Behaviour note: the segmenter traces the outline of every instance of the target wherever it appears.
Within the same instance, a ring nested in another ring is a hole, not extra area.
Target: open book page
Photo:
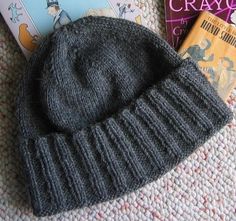
[[[140,24],[145,25],[142,15],[140,10],[133,0],[88,0],[84,1],[70,0],[39,0],[35,1],[29,0],[4,0],[0,2],[0,7],[1,13],[26,57],[29,58],[32,53],[37,47],[40,41],[43,37],[64,25],[65,25],[82,17],[91,15],[92,16],[102,16],[117,17],[130,20]]]

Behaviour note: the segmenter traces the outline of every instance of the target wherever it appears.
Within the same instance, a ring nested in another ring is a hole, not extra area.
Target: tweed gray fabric
[[[132,191],[156,179],[168,171],[185,158],[231,120],[232,116],[230,111],[198,69],[194,62],[188,59],[183,61],[168,44],[146,28],[125,20],[101,17],[87,17],[65,26],[46,38],[30,61],[20,88],[20,92],[17,102],[17,115],[20,133],[19,139],[20,143],[19,147],[23,162],[33,210],[35,215],[40,216],[50,215],[63,211],[90,205],[115,198]]]

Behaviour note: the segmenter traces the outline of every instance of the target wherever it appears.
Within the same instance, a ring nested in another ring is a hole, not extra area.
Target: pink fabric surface
[[[160,179],[148,185],[133,193],[112,201],[96,205],[90,208],[79,209],[59,214],[55,216],[39,219],[43,220],[77,220],[81,221],[98,220],[132,221],[159,220],[163,221],[210,220],[214,220],[231,221],[236,220],[236,89],[227,103],[234,113],[234,118],[233,122],[225,127],[203,146],[198,149],[193,155],[183,162],[173,170]],[[25,59],[2,18],[0,18],[0,220],[38,220],[38,218],[34,217],[27,199],[27,193],[22,174],[22,170],[19,158],[17,153],[16,138],[17,134],[14,113],[15,105],[14,100],[17,93],[17,85],[22,75],[26,63]],[[165,37],[164,12],[163,1],[147,0],[136,0],[136,3],[142,8],[144,16],[150,29]]]

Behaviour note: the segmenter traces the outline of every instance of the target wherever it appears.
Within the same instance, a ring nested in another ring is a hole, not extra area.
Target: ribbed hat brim
[[[22,138],[20,148],[26,169],[26,176],[28,180],[31,199],[35,215],[42,216],[51,215],[61,211],[87,206],[100,202],[112,199],[139,188],[149,182],[153,181],[171,169],[179,162],[185,158],[231,120],[232,114],[191,60],[184,60],[181,65],[160,82],[156,83],[131,104],[104,121],[70,135],[64,134],[52,134],[32,140]]]

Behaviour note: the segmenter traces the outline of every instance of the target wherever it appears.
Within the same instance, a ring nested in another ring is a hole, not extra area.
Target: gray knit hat
[[[183,61],[168,44],[146,28],[125,20],[101,17],[87,17],[65,26],[55,32],[45,39],[31,59],[20,87],[20,92],[17,102],[17,116],[19,123],[20,137],[20,153],[22,157],[34,215],[41,216],[51,215],[63,211],[88,206],[115,198],[137,189],[147,183],[153,181],[171,169],[195,150],[221,128],[229,122],[232,116],[230,111],[192,61],[187,59]]]

